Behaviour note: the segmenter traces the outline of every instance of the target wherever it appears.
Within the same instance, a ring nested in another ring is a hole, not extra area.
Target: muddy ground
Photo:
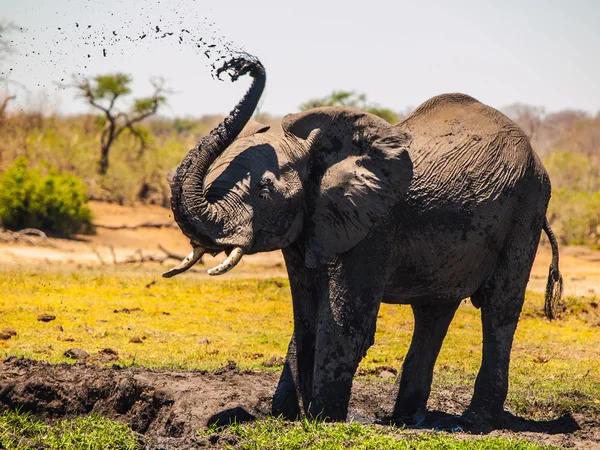
[[[221,448],[231,436],[226,434],[198,438],[197,431],[212,423],[225,423],[235,420],[239,422],[264,418],[269,414],[272,396],[278,379],[278,373],[268,372],[239,371],[234,363],[212,372],[196,371],[149,370],[142,368],[101,367],[83,363],[72,365],[52,365],[38,361],[9,357],[0,364],[0,406],[20,409],[51,419],[56,419],[94,412],[130,424],[134,430],[142,435],[147,448],[177,450],[203,448]],[[577,448],[600,448],[600,417],[586,417],[582,415],[565,415],[549,421],[524,420],[506,412],[504,430],[493,431],[489,436],[518,437],[541,443]],[[371,423],[385,423],[389,418],[396,390],[395,384],[382,380],[355,380],[350,408],[352,417],[356,420]],[[433,393],[429,403],[430,412],[423,428],[411,432],[432,429],[432,424],[441,418],[447,419],[460,413],[468,402],[471,394],[471,387],[450,390],[437,388]],[[458,438],[467,435],[457,431]]]

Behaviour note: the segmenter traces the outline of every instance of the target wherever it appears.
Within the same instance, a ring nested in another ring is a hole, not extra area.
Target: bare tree
[[[0,102],[0,123],[4,120],[8,104],[10,101],[15,99],[17,97],[14,95],[5,95],[3,99]]]
[[[109,166],[109,155],[111,147],[123,132],[127,130],[138,139],[140,146],[137,157],[141,157],[147,145],[147,138],[145,133],[135,125],[157,112],[158,108],[167,101],[165,96],[168,92],[164,86],[164,79],[151,80],[154,91],[150,97],[138,98],[133,100],[133,104],[128,113],[116,110],[117,100],[131,93],[130,84],[132,80],[130,76],[122,73],[105,75],[98,75],[90,80],[85,78],[76,82],[75,86],[79,91],[79,95],[87,101],[91,106],[100,110],[104,113],[107,121],[101,135],[101,153],[98,165],[98,173],[102,175],[107,173]]]
[[[13,52],[13,50],[10,46],[10,42],[7,35],[18,28],[12,23],[0,23],[0,60],[4,58],[7,55]]]
[[[521,103],[515,103],[504,108],[503,112],[518,124],[523,130],[529,138],[529,139],[533,141],[538,131],[542,124],[545,114],[545,108],[540,106],[534,106]]]
[[[10,54],[13,53],[13,49],[11,48],[9,39],[8,38],[8,34],[18,29],[16,25],[12,23],[0,23],[0,63]],[[0,123],[4,119],[8,103],[16,98],[16,96],[6,93],[0,101]],[[0,70],[0,80],[6,84],[10,83],[19,84],[8,79],[4,72]]]

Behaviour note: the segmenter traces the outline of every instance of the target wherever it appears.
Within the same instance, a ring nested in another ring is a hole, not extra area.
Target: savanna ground
[[[202,266],[171,280],[161,279],[161,273],[175,264],[159,246],[171,253],[186,255],[190,246],[172,222],[169,210],[156,206],[128,207],[92,202],[98,234],[70,240],[47,239],[31,236],[0,235],[0,295],[0,404],[5,412],[0,415],[0,448],[265,448],[538,448],[553,447],[600,448],[600,253],[580,247],[561,247],[561,267],[565,280],[566,307],[562,319],[550,322],[542,316],[543,294],[550,257],[549,247],[541,246],[534,266],[526,302],[513,348],[505,430],[497,430],[486,436],[474,436],[457,429],[451,433],[432,430],[428,425],[437,419],[461,413],[468,404],[481,357],[481,329],[479,311],[466,301],[458,310],[436,364],[429,415],[422,429],[403,429],[384,425],[392,410],[396,387],[394,382],[410,342],[413,321],[410,307],[381,305],[375,342],[360,366],[351,401],[352,423],[335,425],[304,421],[294,424],[267,417],[292,328],[292,307],[283,259],[279,253],[246,257],[232,272],[216,279],[207,277]],[[142,228],[111,229],[143,224]],[[234,419],[237,424],[218,428]]]

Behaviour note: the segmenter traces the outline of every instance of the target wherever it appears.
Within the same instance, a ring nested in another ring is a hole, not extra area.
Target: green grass
[[[446,450],[479,449],[491,450],[502,449],[535,450],[556,448],[532,443],[522,439],[487,437],[456,436],[445,432],[425,432],[417,433],[387,426],[363,425],[356,423],[345,423],[329,424],[319,421],[303,420],[299,422],[290,422],[274,418],[243,424],[234,424],[225,428],[212,427],[198,432],[198,440],[211,448],[262,449],[269,450],[282,449],[331,450],[352,448],[385,450],[390,449],[442,449]],[[94,414],[50,423],[35,418],[29,414],[12,411],[6,411],[0,415],[0,448],[19,450],[39,449],[74,450],[84,449],[89,450],[137,450],[142,448],[142,440],[127,426]]]
[[[345,423],[329,424],[318,421],[303,420],[294,423],[272,418],[263,421],[241,424],[235,424],[223,429],[215,428],[204,430],[199,433],[200,438],[209,443],[224,448],[234,448],[244,450],[274,450],[278,449],[295,450],[337,450],[347,449],[382,450],[435,449],[454,450],[471,449],[500,450],[512,449],[526,450],[549,449],[553,447],[539,445],[520,439],[511,439],[495,437],[459,437],[443,432],[425,432],[417,433],[387,426],[363,425],[356,423]]]
[[[19,450],[37,449],[41,448],[61,450],[103,450],[107,449],[116,450],[134,450],[142,448],[140,439],[129,427],[94,414],[50,423],[39,420],[29,414],[12,411],[5,411],[0,416],[0,448]]]

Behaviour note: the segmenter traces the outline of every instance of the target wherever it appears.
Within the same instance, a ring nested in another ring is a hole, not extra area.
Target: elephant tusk
[[[207,271],[208,275],[215,276],[223,274],[227,272],[237,265],[242,258],[244,254],[244,250],[240,247],[235,247],[228,256],[222,263],[215,267]]]
[[[203,255],[206,251],[203,247],[197,245],[193,250],[188,256],[181,261],[181,263],[172,269],[166,272],[161,275],[165,278],[169,278],[179,274],[189,269],[200,260]]]

